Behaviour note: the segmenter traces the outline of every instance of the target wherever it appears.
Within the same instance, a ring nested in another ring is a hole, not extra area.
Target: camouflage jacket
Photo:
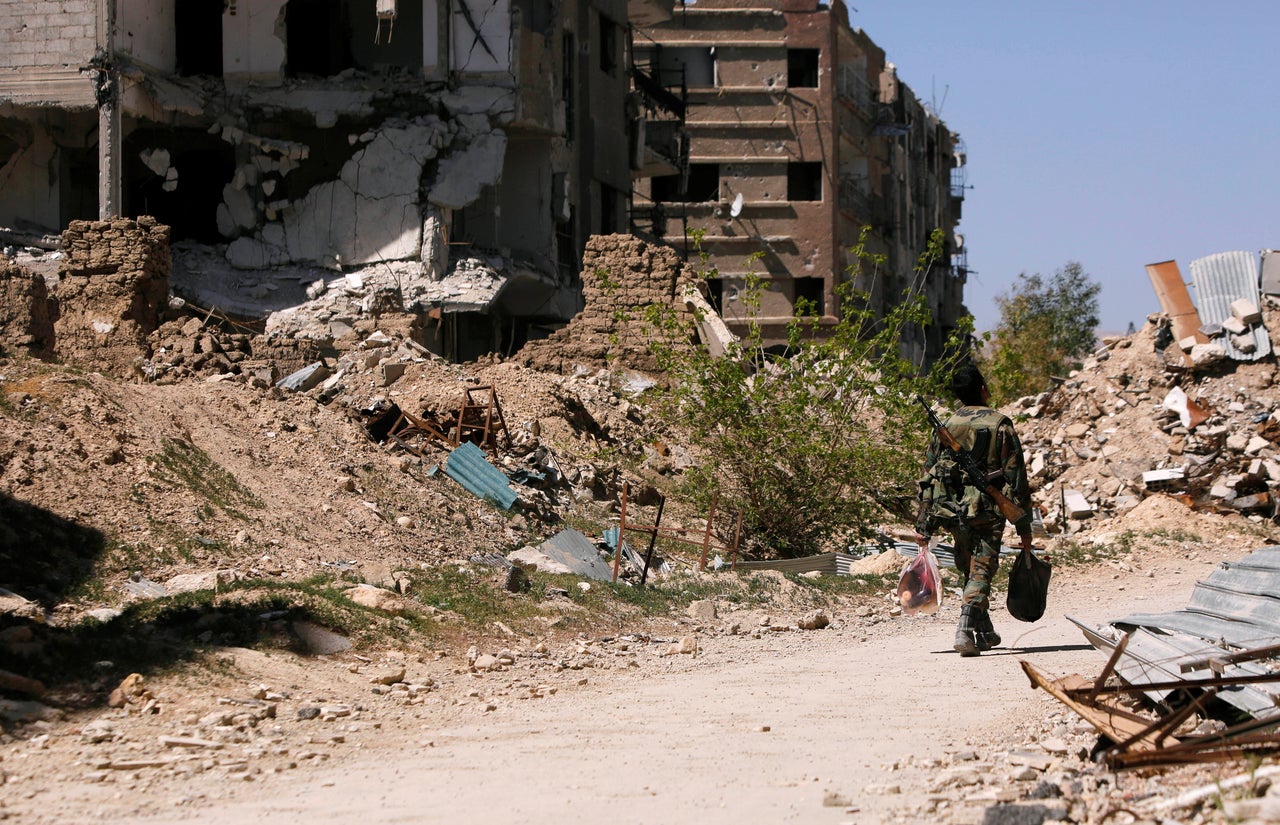
[[[1031,533],[1031,491],[1025,468],[1022,447],[1011,420],[997,411],[984,406],[964,406],[944,421],[944,425],[964,449],[975,457],[995,486],[1027,514],[1015,526],[1020,536]],[[1004,520],[991,497],[973,485],[935,433],[925,454],[924,473],[919,483],[916,530],[923,536],[930,536],[940,527],[947,527],[962,523],[996,525]]]

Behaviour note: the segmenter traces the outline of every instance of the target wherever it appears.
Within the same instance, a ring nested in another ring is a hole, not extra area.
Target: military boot
[[[975,625],[975,641],[979,651],[987,651],[1001,644],[1001,638],[994,628],[989,615],[989,609],[981,609]]]
[[[962,657],[966,657],[979,655],[980,651],[975,636],[977,614],[979,610],[976,606],[967,604],[962,606],[961,617],[955,633],[954,648]]]

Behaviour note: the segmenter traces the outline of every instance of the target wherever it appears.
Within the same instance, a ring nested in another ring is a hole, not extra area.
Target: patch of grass
[[[232,518],[243,521],[251,520],[240,508],[260,509],[264,506],[254,493],[242,485],[235,477],[216,462],[203,450],[185,441],[167,438],[162,441],[162,451],[148,458],[152,476],[163,483],[187,489],[203,500],[203,511],[212,514],[210,507],[217,507]]]
[[[802,588],[832,598],[877,595],[897,586],[899,574],[844,576],[825,576],[810,578],[788,573],[787,579]]]
[[[488,577],[479,575],[475,572],[452,566],[444,566],[414,573],[411,594],[426,605],[461,615],[470,623],[485,625],[495,621],[508,621],[514,618],[521,612],[531,612],[519,606]]]

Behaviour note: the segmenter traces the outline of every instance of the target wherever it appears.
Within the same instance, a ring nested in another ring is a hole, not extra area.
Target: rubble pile
[[[1076,534],[1137,506],[1145,498],[1158,492],[1176,496],[1198,508],[1261,522],[1275,515],[1275,490],[1280,487],[1280,426],[1271,417],[1280,398],[1273,361],[1237,362],[1221,359],[1196,367],[1166,356],[1178,347],[1161,339],[1162,319],[1158,316],[1133,335],[1110,339],[1078,369],[1047,393],[1022,399],[1005,410],[1017,419],[1037,506],[1050,533]]]

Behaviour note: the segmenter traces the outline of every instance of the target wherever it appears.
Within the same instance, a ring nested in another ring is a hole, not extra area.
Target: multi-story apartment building
[[[741,331],[748,317],[741,294],[749,271],[766,279],[757,318],[769,341],[780,343],[801,299],[829,324],[837,316],[836,285],[847,278],[870,297],[870,308],[880,315],[911,289],[924,290],[935,317],[932,326],[909,330],[905,346],[911,356],[926,361],[938,353],[949,331],[963,314],[963,244],[956,231],[963,194],[964,156],[957,137],[899,79],[884,53],[862,30],[851,27],[842,0],[684,0],[668,22],[637,29],[633,49],[636,66],[647,68],[663,87],[687,89],[688,166],[678,172],[638,182],[634,211],[637,216],[659,216],[652,226],[672,244],[686,246],[689,232],[697,234],[717,273],[710,286],[727,321]],[[942,228],[947,238],[940,262],[919,278],[913,270],[932,230]],[[850,253],[864,227],[869,227],[868,252],[886,255],[884,267],[858,269]]]
[[[304,304],[341,278],[344,289],[364,292],[363,306],[329,304],[307,328],[312,334],[338,336],[350,329],[351,313],[386,308],[423,312],[439,321],[432,341],[457,359],[520,346],[532,326],[566,321],[580,308],[579,265],[587,236],[625,230],[635,155],[627,49],[630,16],[655,25],[671,14],[671,0],[52,0],[37,4],[0,0],[0,226],[35,236],[57,232],[73,219],[151,214],[173,228],[176,287],[227,312],[249,314]]]

